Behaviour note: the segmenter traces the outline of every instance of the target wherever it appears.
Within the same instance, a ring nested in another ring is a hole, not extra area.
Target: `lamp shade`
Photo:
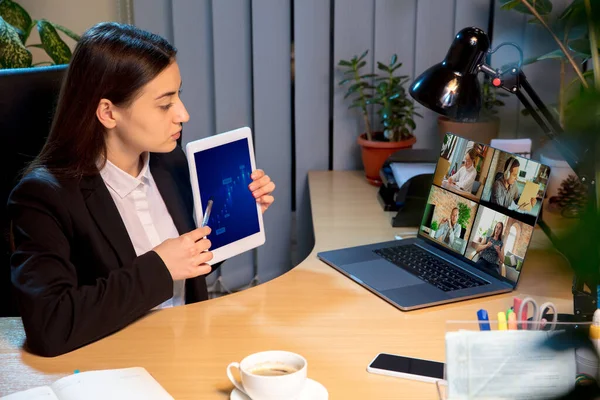
[[[483,30],[475,27],[469,27],[460,31],[455,37],[445,59],[440,63],[432,66],[415,79],[409,90],[412,97],[424,106],[438,113],[455,120],[473,120],[478,117],[482,102],[480,85],[477,78],[478,66],[483,63],[490,45],[489,38]]]

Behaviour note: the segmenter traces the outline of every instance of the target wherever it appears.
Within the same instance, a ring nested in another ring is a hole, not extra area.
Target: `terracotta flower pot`
[[[397,151],[404,148],[411,148],[416,141],[415,137],[405,140],[397,142],[375,141],[370,141],[366,139],[366,133],[362,133],[358,138],[357,141],[361,148],[363,165],[365,170],[365,175],[368,182],[375,186],[380,186],[382,183],[379,173],[381,168],[388,157]],[[379,131],[378,133],[374,133],[374,135],[383,135]]]
[[[487,121],[469,122],[462,122],[451,120],[446,117],[440,116],[438,119],[438,131],[442,141],[445,135],[445,134],[449,132],[468,139],[474,141],[490,145],[491,140],[498,137],[500,121],[498,118],[494,117]]]

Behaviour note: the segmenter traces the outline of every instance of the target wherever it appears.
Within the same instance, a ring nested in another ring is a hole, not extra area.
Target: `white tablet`
[[[211,229],[211,233],[208,237],[212,243],[211,248],[214,258],[208,263],[212,265],[264,244],[265,236],[262,215],[259,205],[248,187],[252,180],[250,176],[256,167],[251,132],[248,126],[188,143],[186,149],[194,201],[194,214],[197,226],[201,226],[208,202],[212,199],[212,207],[207,224]]]

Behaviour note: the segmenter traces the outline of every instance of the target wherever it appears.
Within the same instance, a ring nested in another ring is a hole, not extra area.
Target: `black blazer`
[[[173,295],[173,280],[162,259],[153,250],[136,258],[135,251],[124,224],[108,190],[99,174],[78,180],[59,180],[47,170],[38,169],[24,177],[11,193],[8,203],[8,212],[13,224],[15,250],[11,258],[12,278],[30,350],[44,356],[59,355],[99,339],[126,326]],[[150,155],[150,169],[167,208],[179,233],[183,234],[196,228],[193,218],[193,200],[186,157],[178,146],[172,153]],[[201,276],[186,281],[186,303],[196,302],[208,299],[205,277]]]

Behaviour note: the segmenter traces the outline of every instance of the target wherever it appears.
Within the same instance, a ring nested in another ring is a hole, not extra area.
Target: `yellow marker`
[[[499,312],[498,315],[498,329],[501,330],[507,330],[507,321],[506,316],[504,312]]]
[[[596,350],[596,351],[600,351],[600,309],[598,309],[594,312],[593,319],[593,324],[590,326],[589,331],[590,338]]]
[[[517,320],[516,315],[514,312],[510,312],[508,315],[508,329],[511,330],[517,330]]]

